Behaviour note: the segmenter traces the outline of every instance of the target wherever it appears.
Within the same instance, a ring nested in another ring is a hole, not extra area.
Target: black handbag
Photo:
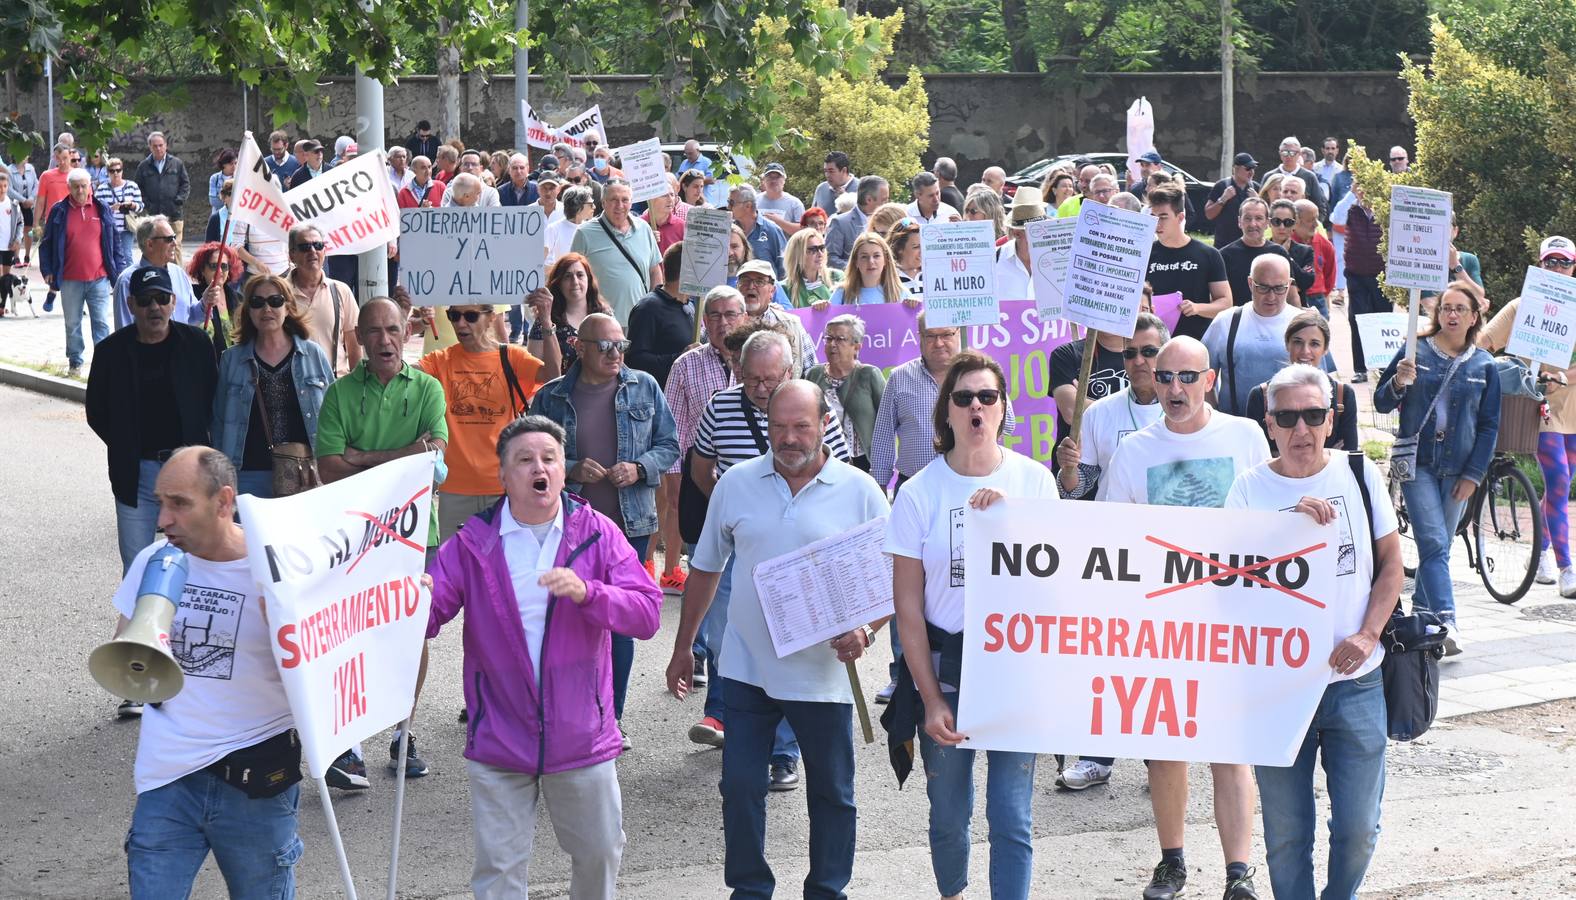
[[[694,544],[699,542],[709,507],[709,496],[701,491],[691,477],[691,463],[692,453],[686,453],[682,461],[679,500],[679,523],[681,538],[685,543]],[[741,397],[742,411],[760,454],[764,455],[769,448],[769,443],[756,419],[748,398]],[[712,460],[704,460],[702,464],[711,464]]]
[[[235,750],[206,768],[229,785],[243,792],[251,799],[263,799],[276,796],[302,780],[301,768],[302,750],[297,732],[291,728],[253,745]]]

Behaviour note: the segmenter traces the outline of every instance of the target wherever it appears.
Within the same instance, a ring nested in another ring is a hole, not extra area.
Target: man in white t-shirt
[[[854,801],[853,696],[845,664],[858,659],[873,642],[875,631],[886,619],[854,627],[829,641],[778,657],[752,574],[760,563],[865,524],[888,513],[884,493],[868,475],[838,459],[824,441],[829,407],[820,389],[809,381],[789,380],[772,392],[766,409],[770,451],[728,468],[712,489],[704,530],[693,555],[667,681],[670,692],[682,701],[692,685],[694,641],[731,556],[736,558],[730,607],[719,663],[725,690],[727,739],[723,746],[721,780],[726,883],[737,896],[770,896],[775,882],[765,855],[768,767],[779,722],[786,719],[800,739],[808,785],[810,868],[804,891],[813,896],[841,896],[852,874],[857,813]]]
[[[1271,884],[1276,897],[1315,896],[1315,877],[1311,851],[1315,838],[1314,773],[1316,753],[1321,755],[1332,807],[1329,869],[1323,897],[1356,897],[1377,842],[1383,791],[1387,737],[1380,635],[1397,603],[1404,579],[1396,516],[1377,468],[1362,456],[1324,449],[1332,427],[1327,376],[1311,366],[1300,364],[1285,367],[1270,380],[1266,393],[1270,433],[1281,455],[1238,476],[1228,494],[1225,507],[1306,513],[1328,529],[1338,548],[1334,593],[1328,598],[1333,628],[1330,681],[1291,767],[1256,766]]]
[[[1263,255],[1253,261],[1248,279],[1253,302],[1224,311],[1211,321],[1203,340],[1218,373],[1216,408],[1232,415],[1243,415],[1252,388],[1265,382],[1289,362],[1285,338],[1286,327],[1302,310],[1287,303],[1287,298],[1293,284],[1288,259],[1277,255]]]
[[[196,875],[211,849],[233,896],[293,897],[294,867],[303,849],[296,832],[300,756],[289,705],[273,659],[264,607],[249,568],[244,533],[235,522],[236,473],[226,454],[207,447],[189,447],[176,452],[162,467],[155,487],[161,510],[159,522],[171,546],[184,551],[189,574],[169,633],[171,651],[184,674],[184,686],[174,698],[144,710],[134,769],[137,799],[126,841],[131,897],[187,897]],[[167,546],[162,540],[143,550],[132,563],[113,600],[120,617],[117,635],[135,612],[140,585],[151,555]],[[251,750],[252,786],[274,771],[283,776],[271,787],[238,788],[243,773],[226,764],[240,750]]]
[[[1099,500],[1173,506],[1222,507],[1233,481],[1243,472],[1270,458],[1265,435],[1252,421],[1212,410],[1205,397],[1216,381],[1207,349],[1197,339],[1174,337],[1157,355],[1155,372],[1163,418],[1122,440],[1101,479]],[[1149,763],[1149,783],[1162,857],[1143,896],[1148,900],[1171,900],[1181,892],[1187,877],[1183,843],[1188,787],[1186,762],[1154,760]],[[1253,776],[1246,765],[1212,764],[1216,822],[1227,866],[1225,900],[1257,898],[1246,862],[1252,849]]]
[[[1093,402],[1085,409],[1077,439],[1069,437],[1061,442],[1057,452],[1058,479],[1062,497],[1069,499],[1091,499],[1102,470],[1107,467],[1121,440],[1159,420],[1162,416],[1154,375],[1156,358],[1171,335],[1164,322],[1152,313],[1139,313],[1133,336],[1125,341],[1122,356],[1128,387]]]

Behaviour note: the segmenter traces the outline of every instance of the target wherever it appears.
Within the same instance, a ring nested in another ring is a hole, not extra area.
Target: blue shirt
[[[746,236],[754,258],[769,261],[773,266],[778,281],[785,277],[783,254],[786,244],[786,235],[776,224],[758,216],[755,225]]]

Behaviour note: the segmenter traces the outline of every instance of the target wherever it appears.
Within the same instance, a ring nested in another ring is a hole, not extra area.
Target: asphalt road
[[[113,719],[114,701],[87,674],[86,654],[108,636],[114,618],[108,599],[120,575],[102,446],[86,427],[80,407],[9,388],[0,390],[0,618],[11,661],[0,676],[0,897],[101,898],[127,894],[122,843],[134,800],[130,777],[138,725]],[[1369,879],[1374,896],[1480,897],[1505,895],[1496,885],[1514,886],[1530,897],[1576,895],[1576,855],[1566,798],[1576,782],[1576,749],[1491,725],[1448,724],[1423,743],[1394,749],[1384,835]],[[718,776],[720,753],[689,745],[683,732],[699,715],[699,702],[677,703],[662,692],[662,673],[677,616],[677,600],[670,598],[659,637],[638,647],[626,724],[637,748],[618,762],[628,836],[620,896],[637,898],[724,897]],[[1071,795],[1053,789],[1053,761],[1042,757],[1035,800],[1036,897],[1136,897],[1157,855],[1140,764],[1121,762],[1111,786]],[[415,731],[434,774],[408,786],[399,896],[424,898],[466,896],[472,856],[468,790],[461,757],[459,628],[453,628],[433,646],[432,666]],[[853,896],[934,897],[926,847],[927,806],[921,772],[898,792],[881,743],[858,750],[856,792],[861,818]],[[375,764],[372,790],[333,800],[361,897],[384,896],[393,792],[390,772]],[[771,797],[767,840],[784,896],[798,893],[807,838],[803,791]],[[299,897],[343,897],[317,796],[304,791],[300,826],[307,850],[299,870]],[[1210,818],[1210,794],[1204,767],[1195,767],[1188,841],[1197,897],[1218,891],[1222,865]],[[532,897],[567,896],[568,864],[543,821],[536,844]],[[870,691],[885,681],[885,643],[859,669]],[[972,863],[975,897],[987,893],[986,848],[977,842]],[[210,861],[193,896],[221,897],[224,888]],[[386,737],[368,743],[369,762],[382,762]],[[975,838],[984,838],[983,808]]]

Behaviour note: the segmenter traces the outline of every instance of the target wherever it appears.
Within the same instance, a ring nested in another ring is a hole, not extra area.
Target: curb
[[[83,382],[51,375],[24,367],[0,363],[0,384],[21,388],[79,404],[85,403],[86,386]]]

